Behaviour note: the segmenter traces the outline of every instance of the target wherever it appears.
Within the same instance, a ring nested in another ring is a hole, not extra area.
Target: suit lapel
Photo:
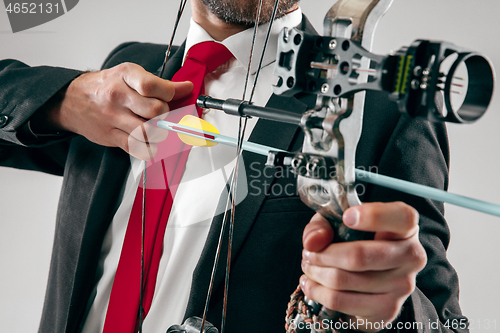
[[[67,313],[67,332],[74,332],[84,316],[87,303],[94,286],[93,281],[99,260],[101,246],[104,236],[115,213],[127,174],[130,163],[128,155],[120,149],[97,146],[80,137],[74,139],[72,145],[79,146],[68,159],[65,181],[63,185],[63,190],[66,196],[61,198],[60,207],[68,207],[63,211],[59,212],[57,231],[54,246],[54,252],[59,258],[51,263],[56,266],[58,262],[71,263],[61,267],[51,267],[51,271],[58,271],[63,270],[65,274],[59,274],[60,280],[49,282],[47,297],[57,297],[57,293],[52,294],[51,287],[59,291],[72,287],[67,291],[71,295],[68,307],[59,311]]]
[[[232,248],[232,261],[237,260],[238,253],[259,212],[264,201],[268,194],[265,190],[270,191],[270,186],[264,186],[274,181],[274,176],[269,178],[264,175],[272,172],[262,173],[267,157],[248,152],[243,152],[243,161],[245,173],[240,170],[239,181],[247,182],[250,170],[258,170],[258,177],[251,176],[253,184],[258,184],[260,190],[246,196],[235,210],[235,227]],[[223,213],[213,219],[204,249],[193,275],[193,280],[187,309],[184,317],[197,316],[202,314],[208,288],[223,219]],[[285,124],[267,120],[259,119],[250,137],[249,141],[285,150],[290,149],[298,131],[298,125]],[[294,98],[286,98],[273,95],[267,104],[268,107],[281,108],[302,114],[308,109],[306,104]],[[214,290],[221,285],[224,279],[225,265],[227,254],[227,230],[225,230],[221,256],[214,283]],[[226,205],[227,197],[227,192],[220,197],[218,211],[223,211]]]

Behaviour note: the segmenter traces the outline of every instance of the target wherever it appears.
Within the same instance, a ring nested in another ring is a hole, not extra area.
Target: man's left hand
[[[369,203],[349,208],[343,215],[344,224],[353,229],[375,232],[373,240],[338,243],[332,244],[333,230],[328,221],[317,213],[304,230],[303,239],[304,246],[302,268],[305,274],[301,278],[301,285],[305,295],[331,309],[345,314],[358,323],[364,323],[357,330],[368,332],[375,332],[381,329],[378,324],[391,322],[396,319],[405,300],[414,291],[417,273],[425,266],[427,258],[425,251],[418,238],[419,229],[418,225],[419,215],[415,209],[402,202]],[[370,329],[370,325],[379,329]]]

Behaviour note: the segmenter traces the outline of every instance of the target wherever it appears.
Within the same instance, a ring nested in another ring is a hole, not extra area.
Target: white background
[[[178,0],[152,1],[112,0],[105,1],[81,0],[73,10],[49,23],[15,34],[11,32],[6,13],[0,4],[0,59],[15,58],[33,66],[42,65],[59,66],[87,70],[98,69],[108,52],[121,42],[134,41],[168,43],[178,5]],[[39,322],[50,258],[56,209],[61,182],[59,178],[38,173],[0,168],[0,322],[3,332],[35,332]],[[444,40],[481,52],[489,56],[496,67],[500,69],[500,49],[498,44],[500,29],[500,0],[395,0],[393,5],[378,27],[373,51],[382,55],[398,49],[418,38]],[[463,311],[472,321],[472,332],[494,332],[500,330],[500,292],[497,275],[500,271],[500,259],[495,253],[500,253],[500,218],[448,205],[447,218],[453,235],[448,257],[459,273],[461,289],[461,302]],[[448,125],[451,147],[451,176],[450,191],[500,204],[500,179],[497,175],[500,146],[498,131],[500,120],[498,90],[490,108],[482,119],[471,125]],[[322,18],[334,1],[303,0],[301,6],[318,30],[322,32]],[[188,24],[189,10],[180,27],[177,42],[182,41]],[[490,328],[485,328],[489,320]]]

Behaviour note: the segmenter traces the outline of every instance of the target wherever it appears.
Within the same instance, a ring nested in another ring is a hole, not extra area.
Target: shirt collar
[[[264,67],[272,63],[276,60],[277,48],[277,38],[282,29],[286,27],[290,28],[298,26],[302,20],[302,13],[300,8],[279,18],[274,21],[262,65]],[[233,54],[235,58],[244,68],[248,68],[249,61],[254,28],[252,27],[229,37],[221,42]],[[263,25],[260,25],[257,31],[250,71],[251,74],[255,74],[258,67],[269,25],[269,22]],[[203,28],[191,19],[190,26],[187,36],[186,43],[186,47],[184,57],[191,46],[202,42],[214,40]]]

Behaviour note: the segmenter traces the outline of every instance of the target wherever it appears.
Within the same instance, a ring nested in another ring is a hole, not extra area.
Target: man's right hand
[[[141,66],[130,63],[123,63],[112,68],[96,72],[84,73],[73,81],[68,87],[61,102],[55,107],[47,111],[47,121],[53,128],[69,131],[85,136],[88,140],[104,146],[119,147],[136,157],[145,160],[149,159],[150,151],[156,152],[156,142],[164,141],[168,132],[159,128],[153,128],[146,121],[156,117],[163,118],[169,110],[168,102],[184,97],[192,91],[193,87],[192,82],[173,82],[162,79],[144,70]],[[142,134],[141,125],[143,125],[147,135],[147,144]]]

